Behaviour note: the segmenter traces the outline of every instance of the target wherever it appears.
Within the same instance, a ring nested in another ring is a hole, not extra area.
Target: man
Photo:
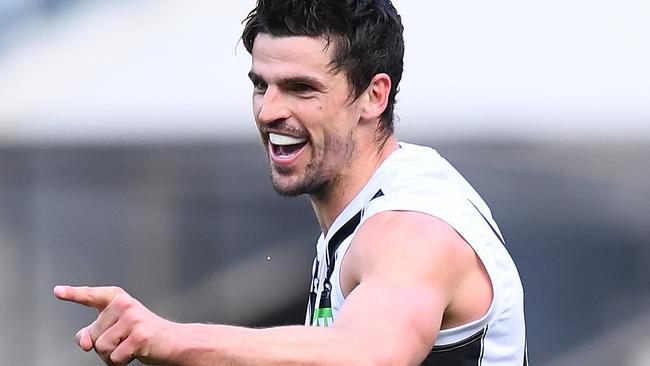
[[[503,240],[486,204],[463,178],[432,149],[398,142],[393,134],[393,109],[402,71],[403,45],[401,20],[389,0],[258,0],[256,8],[248,15],[242,41],[252,56],[253,105],[255,120],[269,157],[273,187],[284,196],[308,194],[321,227],[305,326],[252,329],[222,325],[180,324],[161,319],[120,289],[58,286],[54,291],[58,298],[97,308],[99,318],[76,335],[80,347],[87,351],[94,349],[108,365],[123,365],[136,358],[150,364],[183,365],[517,365],[526,364],[522,288],[517,271],[503,244]]]

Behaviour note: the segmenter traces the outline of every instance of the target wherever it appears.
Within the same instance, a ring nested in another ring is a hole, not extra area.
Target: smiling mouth
[[[274,133],[269,133],[269,139],[270,145],[273,156],[282,159],[289,159],[298,154],[303,147],[308,143],[308,139]]]

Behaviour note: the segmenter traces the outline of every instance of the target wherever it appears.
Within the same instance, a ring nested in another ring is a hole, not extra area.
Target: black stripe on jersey
[[[483,359],[485,350],[485,346],[484,342],[486,334],[487,334],[488,326],[487,326],[483,329],[485,329],[485,333],[484,331],[482,338],[481,336],[481,354],[479,360],[479,364],[477,365],[481,366],[482,364]]]
[[[471,200],[468,200],[481,216],[485,221],[488,225],[492,231],[502,244],[503,245],[505,246],[505,243],[503,239],[486,217],[483,214]]]
[[[482,329],[478,332],[460,341],[446,345],[434,346],[426,358],[421,364],[421,366],[435,366],[439,365],[452,366],[478,366],[482,362],[484,347],[483,341],[487,332],[487,327]]]
[[[327,249],[329,261],[328,265],[327,278],[329,279],[333,273],[335,261],[334,259],[334,255],[336,251],[343,241],[348,237],[355,231],[361,220],[362,213],[363,212],[359,211],[338,230],[332,237],[328,243]]]
[[[523,366],[529,366],[527,352],[527,340],[526,340],[524,349],[524,353]]]
[[[375,198],[382,197],[384,194],[382,190],[380,188],[380,190],[376,192],[376,194],[372,197],[370,201],[374,200]]]
[[[334,256],[336,251],[345,239],[352,235],[360,223],[363,215],[363,210],[358,212],[342,226],[337,231],[328,242],[327,247],[327,257],[326,259],[327,271],[324,290],[321,294],[321,303],[318,307],[330,307],[330,294],[329,292],[331,288],[330,279],[335,267],[336,262]],[[310,291],[309,297],[308,316],[311,320],[315,306],[317,294]],[[324,264],[317,261],[312,274],[312,284],[318,274],[319,267]],[[383,191],[380,189],[369,201],[384,195]]]
[[[327,257],[324,264],[317,260],[312,275],[312,283],[309,295],[309,305],[307,311],[307,315],[311,325],[314,309],[319,308],[327,308],[331,307],[330,291],[331,289],[330,279],[335,266],[334,254],[342,242],[354,232],[361,221],[362,211],[359,211],[340,228],[331,238],[327,245]],[[325,282],[321,292],[320,303],[316,307],[316,302],[318,287],[315,283],[320,280]],[[327,265],[327,271],[325,279],[319,279],[318,278],[319,269],[321,265]]]
[[[333,272],[335,262],[334,255],[336,251],[343,241],[353,233],[356,229],[360,223],[361,219],[363,215],[363,209],[354,216],[349,220],[333,235],[328,244],[328,257],[330,261],[328,264],[328,269],[327,278],[328,280]],[[375,199],[384,195],[383,191],[380,188],[376,193],[370,200],[371,201]]]

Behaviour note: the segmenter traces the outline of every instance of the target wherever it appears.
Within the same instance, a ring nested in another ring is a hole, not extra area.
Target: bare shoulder
[[[333,325],[362,331],[365,337],[370,337],[381,345],[382,339],[401,339],[398,343],[391,344],[398,359],[421,361],[429,351],[440,330],[467,323],[481,317],[488,310],[491,299],[489,276],[481,277],[481,263],[471,247],[452,227],[440,219],[423,213],[403,211],[390,211],[377,214],[369,218],[361,225],[353,238],[340,270],[341,287],[346,300]],[[382,319],[381,324],[375,324],[378,318]]]
[[[360,227],[343,262],[341,273],[341,283],[344,294],[350,293],[361,282],[367,280],[377,280],[398,285],[418,284],[436,294],[445,306],[445,315],[441,322],[443,328],[456,326],[479,318],[489,309],[492,298],[492,291],[490,279],[482,263],[470,245],[449,224],[438,218],[423,213],[407,211],[387,211],[372,216]]]
[[[360,281],[364,276],[379,272],[396,278],[418,276],[428,279],[435,278],[437,283],[448,278],[457,278],[467,271],[474,259],[474,252],[461,236],[447,223],[433,216],[418,212],[404,211],[387,211],[375,215],[365,221],[356,234],[348,252],[345,266],[351,270],[347,272],[354,278]]]

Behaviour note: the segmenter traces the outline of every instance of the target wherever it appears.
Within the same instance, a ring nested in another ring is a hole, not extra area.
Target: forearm
[[[194,324],[181,324],[174,337],[173,364],[178,366],[229,365],[237,366],[258,365],[340,365],[344,364],[365,365],[377,365],[381,348],[375,347],[376,343],[341,328],[323,328],[296,326],[256,329],[218,325]]]

